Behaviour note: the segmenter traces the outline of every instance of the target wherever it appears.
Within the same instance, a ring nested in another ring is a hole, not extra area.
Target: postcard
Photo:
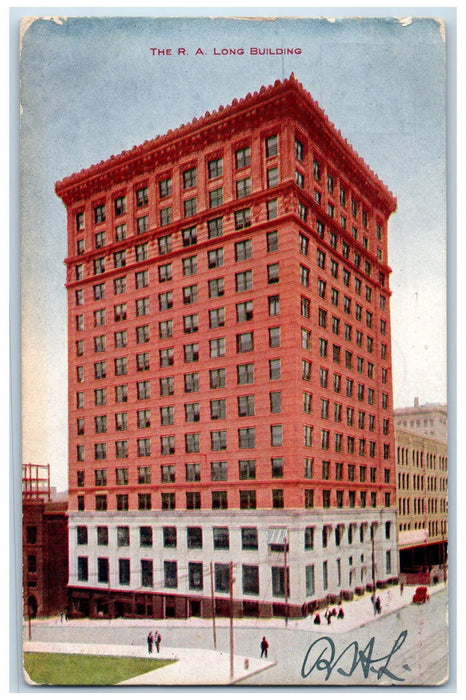
[[[449,681],[449,599],[446,302],[447,207],[446,106],[448,30],[442,17],[394,17],[233,17],[89,16],[23,17],[20,28],[20,117],[22,353],[22,451],[23,673],[28,685],[72,687],[320,686],[441,686]]]

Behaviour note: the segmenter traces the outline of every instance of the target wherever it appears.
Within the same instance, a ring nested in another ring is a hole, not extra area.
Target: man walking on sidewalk
[[[268,655],[268,652],[269,644],[267,641],[265,635],[262,639],[261,644],[261,659],[264,655],[267,659]]]

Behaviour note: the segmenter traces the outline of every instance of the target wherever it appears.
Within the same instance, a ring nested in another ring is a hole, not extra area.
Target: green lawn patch
[[[174,662],[170,660],[163,660],[132,657],[108,656],[26,652],[24,656],[24,666],[31,680],[38,684],[71,686],[76,685],[112,685],[159,668]]]

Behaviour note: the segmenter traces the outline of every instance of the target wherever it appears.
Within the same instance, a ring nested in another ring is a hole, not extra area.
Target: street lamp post
[[[233,575],[233,562],[230,561],[229,568],[229,577],[230,599],[230,676],[232,680],[234,676],[234,644],[233,621],[233,584],[234,580]]]

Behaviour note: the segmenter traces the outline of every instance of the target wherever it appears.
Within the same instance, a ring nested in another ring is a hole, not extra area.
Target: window
[[[171,320],[165,320],[167,321],[163,321],[159,322],[159,338],[164,339],[172,337],[173,333],[173,321]]]
[[[274,295],[268,298],[269,308],[269,316],[278,316],[280,312],[280,297],[278,294],[274,294]],[[252,306],[252,302],[250,302],[251,304]]]
[[[216,451],[227,450],[227,435],[225,430],[221,430],[219,431],[211,431],[210,436],[211,434],[211,450]]]
[[[211,471],[211,481],[227,481],[227,461],[216,461],[210,463]]]
[[[240,273],[235,274],[236,288],[236,292],[248,291],[252,289],[253,285],[252,278],[252,271],[251,270]]]
[[[150,484],[151,482],[151,467],[149,466],[141,466],[143,467],[138,467],[138,484]]]
[[[176,548],[177,544],[177,534],[176,527],[168,526],[163,528],[163,547],[168,548]]]
[[[248,301],[246,302],[242,302],[236,305],[237,322],[243,322],[251,320],[253,317],[253,301]]]
[[[269,379],[272,380],[277,380],[281,378],[281,360],[279,359],[274,359],[269,361]]]
[[[114,361],[114,365],[115,375],[118,376],[127,374],[127,360],[126,356],[121,358],[116,358]]]
[[[208,162],[208,178],[213,179],[219,177],[223,175],[223,159],[220,157],[215,159]]]
[[[160,421],[161,425],[172,425],[175,421],[175,406],[160,406]]]
[[[214,269],[223,266],[223,262],[224,258],[223,253],[223,248],[218,248],[208,252],[208,269]]]
[[[130,546],[130,534],[129,527],[125,526],[118,526],[117,529],[117,547]]]
[[[88,543],[88,528],[85,526],[78,526],[76,532],[77,537],[76,541],[77,545],[87,545]],[[28,527],[28,531],[29,533],[29,529]],[[37,532],[36,530],[36,534],[37,536]],[[33,543],[35,543],[35,539]]]
[[[106,319],[106,314],[105,309],[100,309],[95,311],[94,312],[94,327],[98,327],[104,325],[105,325]]]
[[[186,453],[196,453],[200,451],[200,438],[199,433],[190,433],[185,435],[185,449]]]
[[[239,468],[239,477],[241,480],[254,479],[256,478],[256,459],[240,459],[238,464]]]
[[[150,398],[150,389],[151,385],[149,380],[138,382],[137,383],[137,399],[140,400],[146,399]]]
[[[301,361],[302,367],[302,379],[306,381],[311,381],[311,372],[312,366],[310,361],[302,359],[304,360]]]
[[[106,242],[106,236],[104,230],[103,232],[99,232],[95,234],[95,245],[96,249],[104,247]]]
[[[140,234],[145,232],[148,231],[149,227],[149,219],[148,215],[146,215],[141,217],[137,218],[136,225],[136,230],[137,234]]]
[[[107,497],[105,494],[101,495],[99,494],[95,496],[95,510],[98,511],[106,511],[107,509]]]
[[[237,376],[238,384],[254,384],[254,364],[252,363],[242,365],[237,365]]]
[[[135,247],[135,256],[136,262],[141,262],[147,259],[148,255],[148,245],[149,244],[145,243],[144,244],[140,244],[136,246]]]
[[[184,375],[184,389],[185,393],[191,393],[199,391],[199,377],[198,373],[190,373]],[[173,378],[171,378],[172,382],[173,384]],[[173,388],[171,392],[173,394]]]
[[[216,238],[222,236],[223,232],[223,221],[222,217],[218,217],[207,222],[208,230],[208,239]],[[214,199],[219,204],[223,203],[219,201],[220,193],[222,193],[222,199],[223,195],[221,188],[220,190],[216,190],[209,195]],[[219,193],[215,195],[215,198],[213,197],[214,193]],[[210,206],[215,206],[212,202]]]
[[[210,380],[210,388],[213,389],[224,388],[226,385],[226,371],[223,367],[219,369],[210,370],[209,374]]]
[[[304,446],[308,447],[312,447],[312,426],[305,425],[303,426],[304,440]],[[324,432],[326,431],[321,431]]]
[[[257,528],[248,528],[246,527],[241,529],[242,543],[242,550],[258,550],[258,535]]]
[[[153,587],[153,560],[141,560],[141,587]]]
[[[268,284],[274,284],[279,282],[279,263],[275,263],[277,264],[268,265],[267,268]]]
[[[159,281],[162,282],[168,281],[172,279],[172,267],[171,263],[169,263],[164,265],[160,265],[158,269],[159,275]]]
[[[267,171],[267,187],[270,188],[275,186],[278,185],[279,181],[279,174],[278,169],[279,168],[276,167],[269,169]]]
[[[278,250],[278,231],[275,231],[267,233],[266,239],[267,245],[267,252],[274,252]]]
[[[240,490],[239,495],[240,493],[240,509],[256,509],[256,491],[250,490],[244,491]]]
[[[241,230],[250,226],[251,226],[251,210],[248,208],[241,210],[235,212],[235,230]]]
[[[199,482],[201,479],[201,468],[199,463],[186,463],[185,466],[185,473],[186,481],[191,482]]]
[[[183,247],[187,247],[193,245],[197,243],[197,235],[196,226],[188,228],[182,230],[182,235]]]
[[[240,449],[246,449],[255,447],[255,428],[243,428],[238,430],[238,445]]]
[[[201,508],[201,496],[200,492],[186,492],[186,510],[196,510]]]
[[[269,158],[278,155],[278,135],[275,134],[265,139],[265,152],[266,158]]]
[[[189,590],[203,590],[203,564],[196,562],[188,562],[188,570]]]
[[[159,361],[160,367],[166,367],[174,365],[174,348],[164,348],[159,351]]]
[[[274,392],[270,392],[269,394],[270,408],[270,412],[273,413],[280,413],[281,411],[281,393],[280,391],[276,391]]]
[[[266,202],[266,208],[267,220],[272,220],[277,218],[278,214],[278,201],[277,199],[273,199]]]
[[[211,329],[214,328],[223,327],[225,324],[225,308],[219,308],[217,309],[213,309],[209,310],[209,326]]]
[[[77,577],[78,581],[88,581],[88,557],[77,557]]]
[[[286,568],[286,583],[285,580],[285,568],[283,567],[274,566],[271,568],[272,576],[272,595],[278,597],[282,597],[289,593],[289,567]]]
[[[251,150],[249,146],[239,149],[235,153],[235,162],[236,170],[250,165],[251,159]]]
[[[272,425],[270,428],[271,442],[271,446],[279,446],[283,445],[283,425]]]
[[[251,180],[250,176],[245,178],[237,181],[236,184],[236,195],[237,199],[250,195],[252,190]]]
[[[198,314],[191,314],[193,315],[183,316],[183,329],[185,334],[194,333],[198,331]]]
[[[196,186],[197,175],[196,168],[191,168],[186,170],[182,174],[183,188],[186,189]]]
[[[184,359],[185,363],[190,363],[199,361],[199,343],[194,343],[190,344],[184,346]]]
[[[229,550],[229,531],[227,527],[213,527],[213,545],[214,549],[219,550]]]
[[[98,443],[94,445],[94,456],[96,460],[105,460],[107,455],[107,447],[106,443]],[[105,470],[96,470],[96,485],[106,485],[106,475],[104,478]],[[103,475],[100,480],[98,477],[98,473]]]
[[[252,351],[254,349],[253,332],[249,332],[247,333],[237,334],[236,339],[236,349],[238,353],[243,353]]]
[[[272,478],[282,478],[283,476],[283,458],[279,457],[277,458],[272,458],[271,461],[271,470]]]
[[[168,436],[163,436],[160,438],[161,446],[161,455],[170,455],[175,453],[175,435],[170,435]]]
[[[151,494],[149,493],[139,493],[138,496],[138,510],[150,510],[151,508]]]

